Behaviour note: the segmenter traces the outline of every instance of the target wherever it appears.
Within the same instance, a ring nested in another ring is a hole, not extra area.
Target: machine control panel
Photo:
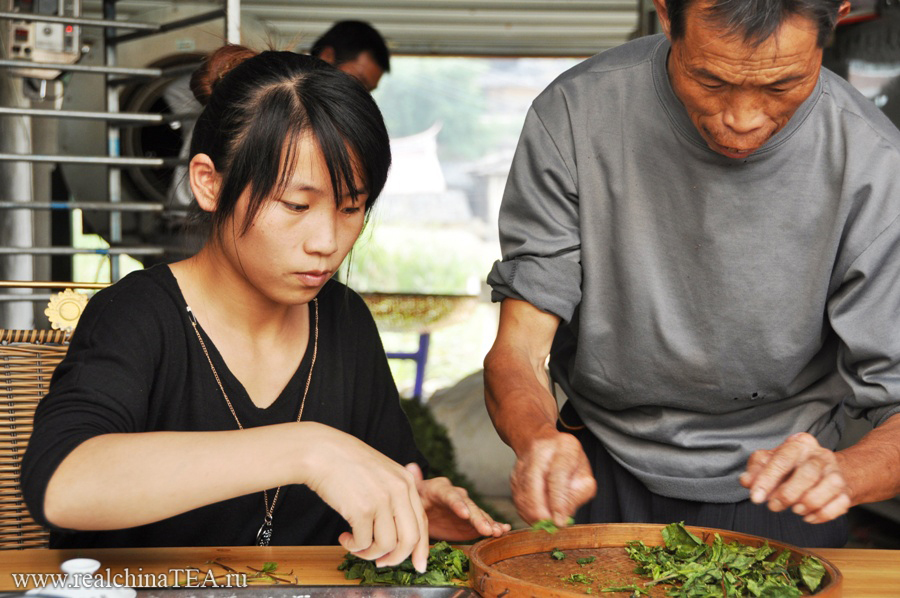
[[[60,75],[60,71],[43,69],[28,68],[27,63],[73,64],[81,58],[80,26],[72,23],[60,22],[45,22],[29,19],[29,16],[37,15],[63,18],[70,17],[79,17],[81,13],[81,0],[0,0],[0,4],[6,12],[16,13],[22,16],[0,22],[7,30],[5,35],[7,56],[12,59],[23,61],[23,67],[11,69],[11,73],[22,76],[45,79],[54,79]]]

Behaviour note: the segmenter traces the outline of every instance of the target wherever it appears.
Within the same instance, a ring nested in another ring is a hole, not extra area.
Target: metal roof
[[[295,41],[297,49],[304,50],[335,21],[349,19],[367,20],[383,34],[395,54],[563,56],[587,56],[623,43],[637,28],[640,0],[338,0],[334,1],[272,0],[242,0],[242,17],[257,20],[274,33],[279,43]],[[142,13],[174,4],[163,0],[121,0],[115,4],[120,18],[136,18]],[[101,6],[99,0],[84,0],[85,16],[100,16]],[[222,3],[199,3],[211,10]],[[196,3],[177,3],[181,6]]]

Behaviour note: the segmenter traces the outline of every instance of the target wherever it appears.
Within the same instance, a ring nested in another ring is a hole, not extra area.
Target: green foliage
[[[556,560],[562,560],[566,558],[566,554],[558,548],[554,548],[551,552],[551,557]]]
[[[403,293],[466,294],[478,286],[489,270],[491,262],[496,256],[491,252],[485,252],[483,245],[475,235],[467,231],[429,227],[409,227],[381,224],[375,218],[353,250],[345,280],[357,291],[373,291]]]
[[[349,553],[345,555],[344,561],[338,566],[338,570],[345,571],[345,579],[361,579],[361,585],[396,585],[403,586],[422,585],[435,586],[460,585],[468,579],[469,560],[465,553],[451,547],[447,542],[438,542],[431,547],[425,573],[420,573],[416,571],[410,558],[393,567],[377,567],[373,561],[364,560]]]
[[[595,561],[596,557],[594,556],[587,556],[589,557],[584,557],[576,559],[576,563],[582,566],[582,567],[592,563]]]
[[[542,519],[533,523],[531,529],[534,531],[546,531],[547,533],[554,534],[558,531],[558,528],[551,519]],[[574,524],[574,519],[570,516],[567,520],[567,525],[570,525]]]
[[[638,564],[636,572],[652,580],[647,586],[659,583],[678,584],[667,592],[668,597],[700,598],[729,596],[751,596],[759,598],[792,598],[801,596],[800,583],[815,592],[826,572],[821,562],[813,557],[805,557],[797,567],[789,565],[791,553],[786,550],[770,558],[776,551],[767,544],[757,548],[734,542],[726,544],[717,533],[711,545],[705,543],[685,529],[683,523],[673,523],[663,529],[665,545],[649,547],[642,542],[629,542],[626,547],[627,554]],[[608,588],[603,591],[626,591]]]
[[[625,586],[618,586],[603,588],[600,592],[607,593],[629,592],[631,596],[636,597],[643,595],[649,595],[649,592],[645,589],[633,584]]]

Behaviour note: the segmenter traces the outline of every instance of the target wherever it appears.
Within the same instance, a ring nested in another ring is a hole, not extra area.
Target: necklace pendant
[[[269,546],[273,531],[273,520],[271,516],[267,514],[257,533],[256,542],[257,546]]]

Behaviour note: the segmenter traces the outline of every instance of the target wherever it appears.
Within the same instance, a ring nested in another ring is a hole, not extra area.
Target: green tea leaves
[[[533,524],[531,529],[535,531],[543,530],[551,534],[555,534],[559,529],[551,519],[543,519],[537,521]],[[570,516],[567,521],[567,525],[570,525],[574,524],[574,519]]]
[[[806,556],[802,560],[798,568],[801,578],[806,586],[812,591],[816,591],[820,584],[826,572],[824,567],[820,561],[814,557]]]
[[[682,523],[672,523],[662,530],[665,546],[647,546],[641,542],[628,542],[626,552],[638,565],[636,572],[649,579],[645,587],[663,583],[672,585],[666,596],[691,598],[751,596],[755,598],[794,598],[802,595],[800,584],[815,592],[825,575],[824,565],[817,558],[807,556],[797,565],[790,565],[791,552],[785,550],[770,558],[776,551],[767,544],[759,547],[748,546],[735,541],[726,544],[717,533],[712,544],[707,544],[689,532]],[[604,591],[625,591],[629,589],[604,588]]]
[[[465,553],[451,547],[447,542],[438,542],[431,547],[425,573],[417,572],[409,558],[395,567],[376,567],[375,562],[365,560],[348,553],[337,569],[345,572],[345,579],[361,579],[361,585],[396,585],[400,586],[423,585],[441,586],[458,585],[468,579],[469,560]]]

